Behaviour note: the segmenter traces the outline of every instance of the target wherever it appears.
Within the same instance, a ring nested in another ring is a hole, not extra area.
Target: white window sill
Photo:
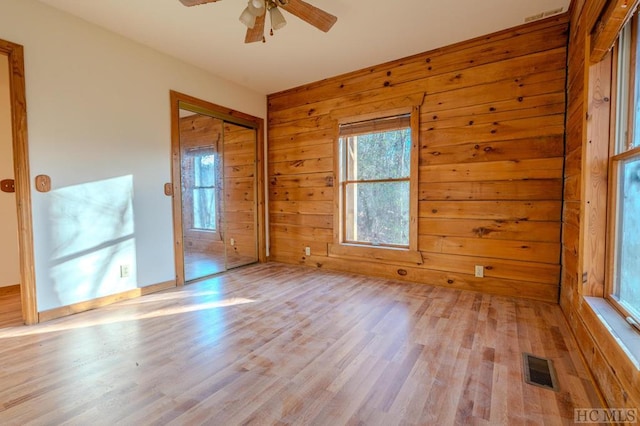
[[[617,342],[634,365],[636,369],[640,370],[640,335],[625,319],[606,299],[595,297],[584,297],[584,299]]]

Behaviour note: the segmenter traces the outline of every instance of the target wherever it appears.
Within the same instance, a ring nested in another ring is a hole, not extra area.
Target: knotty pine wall
[[[256,229],[258,217],[256,198],[257,193],[256,158],[257,143],[256,136],[256,130],[224,122],[224,207],[224,241],[226,246],[227,266],[230,268],[258,261],[258,235]],[[231,239],[235,241],[231,246]]]
[[[602,209],[607,197],[607,172],[610,86],[607,68],[611,66],[608,58],[598,64],[590,64],[589,35],[607,0],[574,0],[571,5],[570,18],[571,32],[568,51],[568,70],[567,129],[563,226],[563,267],[560,302],[588,366],[607,404],[613,408],[640,408],[640,372],[616,339],[582,296],[604,297],[606,209]]]
[[[568,15],[564,15],[270,95],[268,99],[268,169],[271,260],[486,292],[556,302],[559,293],[564,152],[565,94]],[[328,243],[334,242],[334,155],[338,118],[420,104],[419,245],[424,264],[388,263],[328,256]],[[485,278],[474,278],[474,265],[485,265]],[[304,255],[306,247],[311,247],[311,256]]]

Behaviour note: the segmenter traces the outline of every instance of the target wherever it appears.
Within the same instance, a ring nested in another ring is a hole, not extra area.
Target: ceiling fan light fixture
[[[252,29],[254,28],[256,21],[256,16],[250,11],[249,7],[246,7],[240,16],[239,19],[247,28]]]
[[[281,11],[282,9],[320,30],[327,33],[337,21],[337,17],[323,10],[308,3],[304,0],[247,0],[247,5],[239,17],[239,19],[247,28],[244,43],[252,43],[261,41],[266,42],[264,35],[265,31],[266,12],[269,11],[271,25],[270,34],[273,35],[273,31],[283,28],[287,23]],[[221,0],[179,0],[184,6],[193,6],[217,2]]]
[[[248,5],[247,7],[252,14],[257,17],[262,15],[265,13],[266,9],[265,1],[263,0],[249,0]]]
[[[286,21],[283,15],[280,10],[276,7],[274,7],[269,9],[271,22],[271,26],[273,30],[278,30],[282,28],[286,25]]]

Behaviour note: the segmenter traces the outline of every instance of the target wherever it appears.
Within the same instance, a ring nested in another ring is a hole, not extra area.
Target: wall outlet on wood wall
[[[484,266],[480,265],[475,265],[475,277],[479,277],[480,278],[484,277]]]

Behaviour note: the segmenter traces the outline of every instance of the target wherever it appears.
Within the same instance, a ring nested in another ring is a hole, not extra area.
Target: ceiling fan
[[[269,12],[271,23],[271,35],[273,35],[273,30],[278,30],[286,25],[286,21],[279,9],[279,7],[294,15],[324,32],[328,32],[337,20],[337,17],[326,12],[302,0],[249,0],[247,6],[239,17],[240,21],[247,26],[247,31],[245,39],[245,43],[251,43],[261,41],[265,42],[264,31],[266,12]],[[179,0],[184,6],[193,6],[216,2],[217,0]]]

